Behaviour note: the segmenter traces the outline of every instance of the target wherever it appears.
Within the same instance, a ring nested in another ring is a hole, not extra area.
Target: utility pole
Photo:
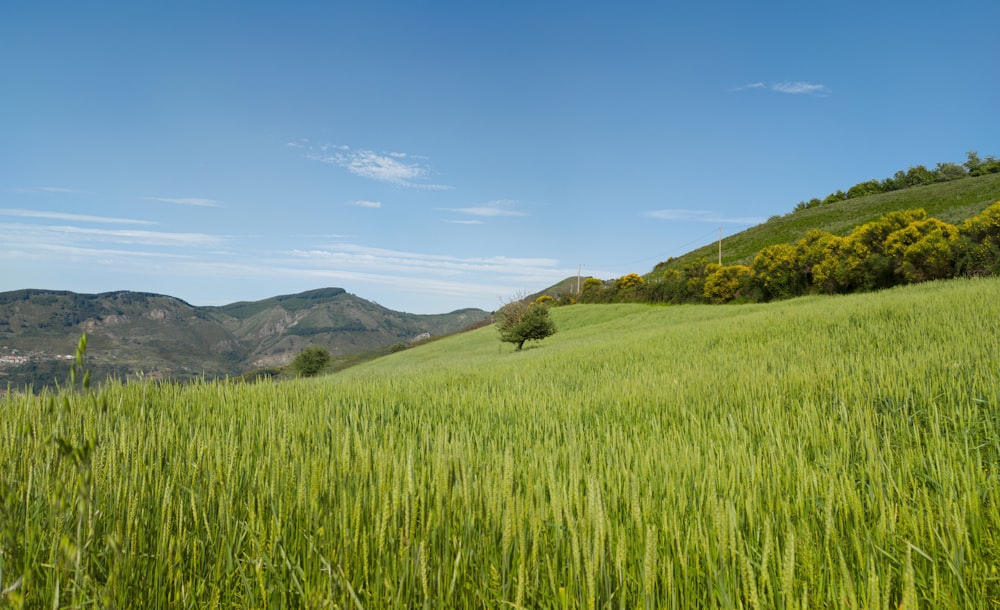
[[[577,292],[576,290],[577,295],[579,295],[581,291],[581,276],[582,264],[578,264],[578,273]]]
[[[718,263],[721,268],[722,264],[722,228],[720,225],[719,230],[719,235],[718,258]]]

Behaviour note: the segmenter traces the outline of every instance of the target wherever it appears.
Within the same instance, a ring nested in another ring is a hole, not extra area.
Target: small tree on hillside
[[[331,357],[327,349],[321,346],[309,346],[297,355],[292,364],[292,368],[302,377],[311,377],[316,375],[331,361]]]
[[[518,351],[522,349],[525,342],[529,340],[541,340],[555,333],[557,329],[549,316],[549,307],[520,299],[516,299],[508,302],[495,313],[494,320],[499,331],[501,341],[515,344]]]

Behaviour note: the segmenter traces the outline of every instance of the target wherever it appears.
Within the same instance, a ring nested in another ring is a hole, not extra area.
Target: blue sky
[[[906,1],[629,3],[551,2],[12,2],[0,4],[0,291],[37,287],[92,292],[135,290],[170,294],[197,305],[217,305],[334,285],[397,310],[432,314],[467,307],[493,308],[517,291],[534,292],[577,272],[604,278],[649,271],[656,263],[714,240],[793,209],[796,203],[919,164],[965,161],[966,151],[1000,155],[1000,75],[995,66],[1000,4],[993,0],[941,2]]]

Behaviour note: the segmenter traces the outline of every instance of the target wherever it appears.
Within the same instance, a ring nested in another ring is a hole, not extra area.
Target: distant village
[[[15,366],[29,363],[33,360],[46,359],[50,358],[43,353],[41,354],[32,354],[26,355],[21,353],[16,349],[12,349],[8,346],[3,346],[0,355],[0,366]],[[64,355],[61,354],[51,357],[57,360],[71,360],[75,357],[72,355]]]

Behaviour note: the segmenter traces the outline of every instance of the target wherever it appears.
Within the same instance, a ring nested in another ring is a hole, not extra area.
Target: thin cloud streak
[[[309,240],[317,245],[302,249],[260,248],[260,240],[251,235],[227,236],[68,224],[0,223],[0,234],[6,237],[0,245],[0,267],[22,265],[29,260],[68,269],[100,269],[112,283],[127,277],[142,278],[143,282],[168,286],[179,277],[234,286],[255,282],[341,285],[364,296],[388,293],[398,295],[402,302],[455,302],[489,309],[504,296],[555,283],[575,273],[576,269],[563,268],[558,259],[542,257],[468,256],[389,249],[339,241],[344,237],[332,235],[312,235]],[[458,222],[483,222],[478,218],[458,219]],[[26,221],[39,213],[24,211]],[[54,212],[56,219],[70,220]]]
[[[669,220],[693,222],[750,225],[760,224],[765,219],[758,217],[737,217],[725,216],[712,211],[693,210],[685,209],[663,209],[645,212],[643,216],[659,220]]]
[[[61,233],[112,242],[181,246],[185,247],[196,246],[216,246],[226,241],[223,237],[199,233],[188,233],[160,232],[133,230],[106,230],[68,226],[53,226],[51,230]]]
[[[229,263],[196,262],[178,264],[179,269],[187,274],[218,278],[250,278],[254,279],[269,278],[276,280],[302,279],[314,284],[366,285],[392,289],[393,291],[435,297],[445,297],[450,300],[481,301],[500,298],[514,293],[522,288],[509,283],[483,283],[475,281],[436,279],[403,274],[398,275],[339,269],[315,269],[277,264],[267,264],[263,266]]]
[[[408,271],[418,270],[435,275],[455,275],[465,273],[498,273],[507,275],[538,274],[548,275],[557,270],[557,260],[546,258],[511,258],[502,256],[465,258],[448,255],[438,255],[399,251],[348,244],[337,244],[311,250],[294,250],[289,253],[300,265],[341,267],[374,271]],[[561,275],[568,270],[558,270]]]
[[[62,194],[85,194],[85,191],[70,188],[47,186],[43,186],[41,187],[21,187],[8,189],[12,192],[28,194],[35,193]]]
[[[68,221],[83,222],[118,224],[155,225],[156,222],[143,220],[76,214],[59,212],[39,211],[19,209],[0,209],[0,215],[28,218],[36,218]]]
[[[220,207],[222,206],[221,202],[213,199],[203,198],[180,198],[158,197],[145,197],[145,200],[186,206],[205,207]]]
[[[53,193],[59,193],[68,194],[81,193],[81,191],[74,189],[59,187],[39,187],[37,190],[44,192]]]
[[[792,94],[802,94],[820,96],[825,96],[829,94],[830,90],[826,85],[803,82],[784,82],[782,83],[776,83],[771,86],[772,90],[783,93]]]
[[[558,259],[502,256],[470,257],[402,251],[346,243],[326,245],[311,249],[261,251],[249,243],[254,240],[247,238],[245,243],[234,243],[231,238],[195,233],[175,233],[133,230],[109,230],[70,226],[56,226],[0,224],[0,232],[14,236],[3,243],[3,249],[9,253],[33,253],[72,252],[80,256],[90,252],[100,256],[119,255],[125,263],[132,256],[165,256],[155,247],[175,247],[187,258],[194,258],[190,248],[204,248],[198,256],[208,262],[253,259],[255,269],[271,266],[287,269],[363,272],[374,274],[413,274],[417,278],[491,274],[507,277],[530,277],[540,281],[559,279],[571,274],[573,270],[560,268]],[[118,247],[92,247],[87,244],[113,244]],[[218,249],[223,244],[231,246],[225,250]],[[137,246],[132,250],[121,246]]]
[[[158,252],[101,248],[90,248],[75,246],[68,246],[49,244],[41,244],[38,249],[76,256],[100,257],[104,258],[113,257],[120,257],[120,262],[138,257],[152,259],[187,260],[197,260],[193,255]]]
[[[467,208],[440,208],[441,210],[476,216],[489,217],[507,217],[526,216],[526,213],[520,211],[500,209],[491,207],[469,207]]]
[[[796,95],[807,95],[817,97],[828,97],[833,93],[827,85],[823,84],[800,81],[794,82],[778,82],[774,83],[754,82],[732,89],[732,91],[737,92],[752,90],[767,90],[780,93]]]
[[[119,265],[122,269],[136,266],[138,260],[164,259],[175,260],[193,260],[195,255],[186,253],[191,249],[187,246],[184,253],[175,253],[138,249],[130,249],[99,247],[92,247],[85,245],[90,239],[77,239],[72,232],[61,231],[59,227],[47,227],[36,225],[0,225],[0,232],[8,232],[11,228],[13,237],[5,240],[0,248],[0,257],[12,260],[42,260],[57,263],[70,262],[88,262],[105,265]],[[125,239],[117,245],[129,245],[138,243],[147,246],[156,245],[153,240],[146,240]],[[100,243],[108,240],[96,240]]]
[[[357,200],[359,201],[350,202],[352,206],[364,208],[377,209],[383,207],[381,202],[365,200]]]
[[[320,250],[263,253],[257,252],[251,265],[247,256],[233,255],[214,259],[199,257],[184,258],[163,256],[162,264],[154,262],[160,255],[152,251],[139,260],[132,252],[67,247],[58,253],[64,261],[70,254],[77,264],[92,264],[155,275],[209,278],[218,283],[302,280],[306,284],[341,285],[365,297],[371,294],[364,286],[409,295],[411,299],[430,302],[436,299],[459,300],[468,305],[489,309],[494,302],[530,287],[553,284],[576,271],[559,268],[553,259],[509,258],[505,257],[471,258],[395,251],[361,246],[344,245],[342,251]],[[438,308],[425,313],[441,312]]]
[[[48,225],[0,224],[0,233],[12,236],[5,240],[5,245],[10,246],[16,244],[25,249],[34,249],[47,245],[64,245],[82,242],[93,242],[182,247],[180,248],[203,247],[217,247],[229,240],[224,237],[199,233],[162,232],[141,230],[116,230],[64,225]]]
[[[458,208],[439,208],[437,210],[455,212],[461,214],[484,217],[508,217],[527,216],[525,212],[515,209],[517,202],[510,200],[495,200],[481,206]]]

